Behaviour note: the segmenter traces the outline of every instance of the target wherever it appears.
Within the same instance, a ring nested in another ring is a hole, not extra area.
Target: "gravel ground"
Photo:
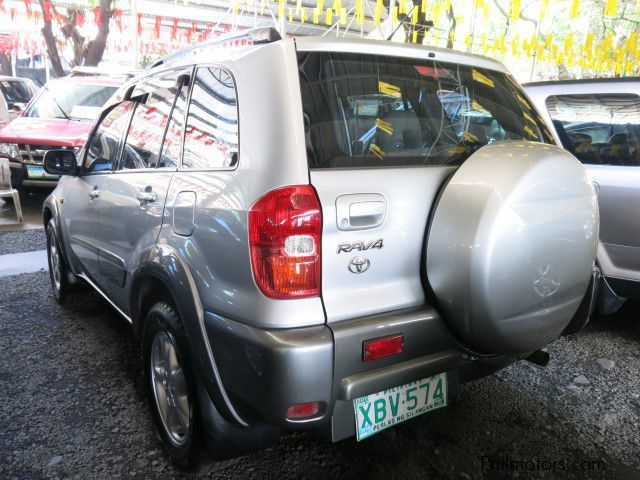
[[[178,471],[169,463],[154,436],[144,394],[137,350],[128,325],[100,300],[80,312],[65,311],[51,300],[46,272],[0,278],[0,478],[149,478],[160,477],[227,478],[374,478],[448,478],[452,479],[499,478],[640,478],[640,309],[631,303],[614,317],[594,320],[581,334],[557,341],[549,348],[552,363],[544,369],[522,362],[488,378],[466,385],[447,408],[432,412],[357,444],[352,438],[337,444],[323,443],[304,433],[285,434],[278,446],[220,465],[205,459],[197,470]],[[517,470],[503,468],[509,462],[519,462]]]
[[[32,229],[13,232],[0,232],[0,255],[34,251],[46,249],[46,238],[44,229]]]

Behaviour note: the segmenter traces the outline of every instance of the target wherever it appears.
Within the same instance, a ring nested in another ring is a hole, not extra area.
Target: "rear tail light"
[[[404,334],[395,334],[393,335],[367,340],[363,342],[363,361],[366,362],[404,352]]]
[[[322,224],[320,204],[314,188],[309,185],[285,187],[271,191],[256,202],[249,212],[249,240],[253,273],[256,283],[264,295],[278,299],[286,299],[316,296],[320,294],[320,274],[321,270],[320,243]]]
[[[291,405],[288,409],[286,413],[286,418],[290,420],[301,420],[313,417],[317,415],[320,411],[321,406],[320,402],[310,402],[298,404]]]

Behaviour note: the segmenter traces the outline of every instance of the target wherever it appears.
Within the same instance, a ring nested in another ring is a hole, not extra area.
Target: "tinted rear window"
[[[528,140],[553,143],[552,136],[513,79],[505,74],[481,68],[431,61],[395,57],[331,52],[300,52],[298,56],[308,160],[310,168],[339,168],[424,165],[458,165],[482,146],[501,140]]]
[[[0,81],[0,91],[5,98],[8,104],[12,105],[16,103],[20,103],[24,104],[28,103],[32,96],[27,86],[24,82],[7,80],[3,81]]]
[[[600,164],[630,166],[640,165],[640,96],[633,94],[579,94],[552,96],[547,98],[546,105],[555,128],[564,147],[571,152],[582,162],[588,164]]]

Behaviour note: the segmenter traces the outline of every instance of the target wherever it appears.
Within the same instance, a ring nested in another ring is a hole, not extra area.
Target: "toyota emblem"
[[[348,268],[352,273],[357,274],[363,273],[369,269],[370,265],[370,261],[365,258],[357,256],[351,259],[348,265]]]

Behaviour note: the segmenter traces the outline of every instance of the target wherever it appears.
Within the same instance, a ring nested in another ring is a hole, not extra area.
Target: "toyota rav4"
[[[228,457],[267,445],[283,430],[308,429],[333,442],[355,435],[358,441],[430,410],[446,406],[459,384],[487,375],[523,358],[544,364],[546,344],[584,324],[591,301],[598,228],[596,194],[579,161],[559,147],[521,89],[500,63],[481,57],[434,48],[376,41],[317,38],[280,39],[274,30],[255,30],[240,36],[194,46],[162,61],[120,89],[103,112],[82,151],[52,150],[45,154],[45,170],[63,177],[44,205],[52,291],[58,303],[74,303],[88,286],[98,291],[130,324],[141,345],[150,404],[157,432],[175,462],[188,463],[203,437],[214,456]]]

